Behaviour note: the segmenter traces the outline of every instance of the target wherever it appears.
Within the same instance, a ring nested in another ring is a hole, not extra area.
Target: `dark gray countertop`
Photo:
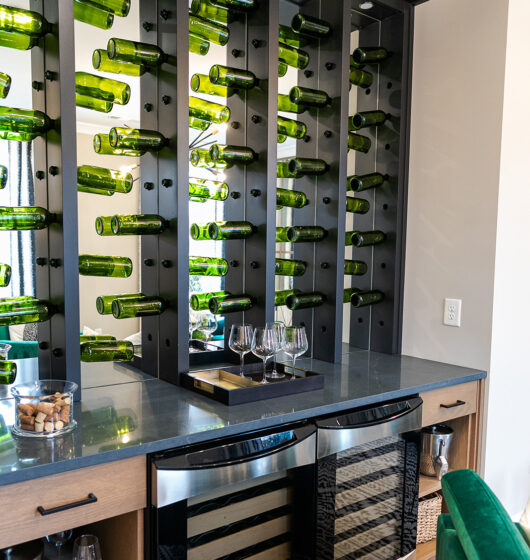
[[[342,364],[331,364],[309,359],[299,359],[296,365],[325,374],[325,389],[230,407],[117,364],[83,364],[82,381],[83,388],[82,403],[74,411],[79,426],[71,433],[54,439],[12,438],[9,432],[0,437],[0,486],[78,468],[143,454],[303,419],[315,417],[483,378],[486,372],[415,358],[355,350],[344,352]],[[116,426],[108,423],[98,424],[94,415],[106,408],[115,410],[120,417],[129,417],[129,433],[118,433]],[[5,387],[0,386],[0,435],[3,420],[8,427],[14,422],[14,404]],[[29,381],[35,377],[36,360],[24,360],[19,363],[19,382]]]

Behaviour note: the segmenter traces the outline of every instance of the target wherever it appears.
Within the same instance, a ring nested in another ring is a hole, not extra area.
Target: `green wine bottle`
[[[76,93],[86,96],[108,101],[122,105],[126,105],[130,101],[131,90],[129,84],[115,80],[101,77],[85,72],[75,72]]]
[[[231,296],[230,292],[224,291],[219,291],[217,292],[212,292],[192,294],[190,298],[190,307],[195,311],[209,310],[209,301],[214,297],[221,301],[227,297]]]
[[[278,62],[278,77],[281,77],[285,76],[288,70],[288,65],[280,60]]]
[[[325,295],[320,292],[301,292],[292,294],[286,298],[286,305],[289,310],[293,311],[301,309],[318,307],[324,303],[326,299]]]
[[[291,25],[292,29],[296,32],[306,36],[319,39],[330,34],[331,30],[331,26],[325,21],[302,14],[298,13],[292,18]]]
[[[210,240],[212,239],[209,233],[209,229],[210,223],[201,224],[193,223],[190,228],[190,235],[192,239],[196,241],[205,240]]]
[[[190,82],[191,89],[197,93],[201,93],[210,95],[214,95],[227,98],[232,96],[236,90],[232,88],[214,84],[210,80],[209,75],[197,73],[192,75]]]
[[[116,38],[111,38],[107,45],[107,50],[108,56],[111,61],[129,62],[135,64],[144,65],[150,67],[155,67],[160,65],[167,61],[167,57],[159,47],[155,45]]]
[[[98,296],[96,300],[96,308],[99,314],[105,315],[112,314],[112,302],[117,299],[136,298],[144,296],[142,293],[134,293],[132,294],[120,294],[112,295]]]
[[[134,157],[138,157],[144,154],[146,152],[141,150],[115,148],[111,146],[110,139],[108,134],[96,134],[94,136],[93,143],[94,151],[101,155],[121,155]]]
[[[0,30],[8,32],[20,33],[34,37],[40,37],[51,31],[51,26],[39,13],[22,9],[15,8],[4,5],[0,5]]]
[[[0,264],[0,287],[7,287],[9,284],[11,279],[12,271],[11,266],[8,264]]]
[[[288,297],[292,295],[296,295],[301,293],[301,291],[297,289],[285,289],[287,290],[276,291],[275,294],[275,298],[274,305],[277,306],[281,306],[286,305],[286,301]]]
[[[19,296],[21,297],[0,298],[0,313],[8,312],[13,308],[19,308],[24,306],[29,307],[33,306],[38,300],[33,296]]]
[[[369,72],[363,70],[355,69],[350,69],[349,79],[350,83],[359,87],[363,88],[367,88],[372,85],[373,81],[373,74]]]
[[[331,98],[323,91],[299,86],[295,86],[290,90],[289,97],[291,102],[300,105],[318,107],[323,107],[331,103]]]
[[[230,34],[229,29],[225,26],[194,15],[189,15],[189,32],[195,35],[202,37],[212,43],[223,46],[228,42]]]
[[[208,1],[210,0],[192,0],[192,2],[190,10],[192,14],[219,24],[225,25],[234,21],[235,17],[227,8],[215,6]]]
[[[113,103],[108,101],[87,96],[76,93],[76,106],[85,108],[93,110],[104,113],[109,113],[113,107]]]
[[[190,161],[193,166],[198,167],[207,168],[222,169],[226,169],[232,167],[232,164],[228,164],[226,161],[219,159],[214,162],[211,157],[209,150],[202,149],[196,148],[190,152]]]
[[[103,72],[118,74],[122,74],[137,77],[142,76],[146,70],[143,65],[126,62],[122,62],[115,60],[110,60],[107,51],[103,49],[97,49],[93,51],[92,61],[93,69]]]
[[[356,63],[352,55],[350,55],[350,69],[363,69],[365,65],[363,64]]]
[[[292,102],[291,101],[288,95],[280,94],[278,96],[278,111],[289,112],[300,114],[306,111],[308,109],[302,105],[298,105]]]
[[[0,131],[14,133],[29,134],[35,137],[45,133],[53,127],[53,121],[43,112],[36,110],[29,110],[6,107],[0,107]]]
[[[112,216],[98,216],[95,221],[95,228],[98,235],[103,236],[113,236],[114,234],[112,227]]]
[[[275,275],[284,276],[302,276],[306,271],[307,264],[303,261],[297,260],[283,259],[275,258]]]
[[[209,306],[210,312],[217,315],[245,311],[251,309],[254,303],[252,297],[245,295],[231,295],[231,296],[220,298],[214,297],[209,300]]]
[[[302,139],[306,136],[307,128],[303,122],[278,116],[277,119],[277,130],[278,134],[284,135],[290,137],[298,139]]]
[[[296,178],[295,174],[292,173],[289,169],[289,161],[278,161],[277,164],[277,177],[280,178]]]
[[[307,52],[289,45],[282,43],[278,43],[278,56],[280,61],[282,61],[289,66],[299,69],[303,69],[307,67],[310,58]]]
[[[364,292],[358,291],[352,294],[351,298],[351,302],[352,306],[357,308],[378,303],[384,299],[384,294],[380,291],[374,290]]]
[[[134,356],[134,348],[132,342],[128,341],[104,340],[106,341],[90,341],[81,343],[81,361],[86,362],[105,362],[130,361]]]
[[[299,242],[314,242],[322,240],[327,235],[327,231],[323,228],[319,226],[292,226],[288,228],[287,237],[289,241],[294,243]]]
[[[210,222],[208,229],[208,233],[211,239],[216,240],[247,239],[256,231],[254,227],[249,221],[225,221],[223,222]]]
[[[226,200],[229,194],[229,188],[227,184],[223,182],[196,178],[189,178],[189,195],[195,197],[220,201]]]
[[[215,6],[220,7],[226,8],[235,11],[246,12],[253,9],[256,5],[256,0],[210,0],[210,3]]]
[[[280,188],[277,188],[276,195],[276,202],[278,206],[287,207],[297,208],[301,208],[305,206],[309,203],[307,198],[304,192]]]
[[[191,96],[189,98],[189,116],[218,124],[222,124],[228,121],[230,117],[230,109],[225,105],[209,102],[203,99]]]
[[[57,221],[57,215],[49,212],[45,209],[41,207],[0,207],[0,231],[15,230],[39,230],[44,228]]]
[[[279,27],[279,42],[298,48],[305,47],[309,42],[307,38],[293,30],[291,27],[280,24]]]
[[[105,341],[109,340],[111,341],[116,340],[116,337],[109,335],[82,335],[84,334],[80,335],[80,341],[81,343],[85,342],[94,341]]]
[[[277,134],[277,143],[284,143],[286,141],[287,137],[287,136],[281,134]]]
[[[74,19],[101,29],[107,30],[112,27],[114,20],[114,14],[106,10],[101,9],[89,2],[82,0],[74,0]]]
[[[0,165],[0,190],[5,188],[7,184],[8,178],[8,170],[6,166]]]
[[[366,246],[375,245],[381,243],[385,240],[386,236],[383,232],[375,230],[377,231],[372,231],[362,232],[358,231],[346,232],[346,245],[352,245],[356,247],[362,247]]]
[[[306,158],[295,157],[290,159],[288,165],[289,171],[293,177],[300,178],[306,175],[314,176],[315,175],[321,175],[325,173],[329,170],[328,164],[324,161],[320,159]]]
[[[116,192],[125,194],[130,192],[133,186],[133,178],[132,173],[113,170],[107,168],[85,165],[77,167],[77,179],[78,191],[85,192],[96,192],[101,191],[102,194],[112,193]]]
[[[125,17],[129,14],[130,8],[130,0],[90,0],[91,3],[97,5],[100,9],[112,12],[115,15],[121,17]]]
[[[208,276],[225,276],[228,271],[228,262],[222,258],[201,257],[189,256],[189,275]]]
[[[368,268],[365,262],[356,260],[344,260],[344,275],[363,275],[367,272]]]
[[[18,304],[14,302],[8,305],[3,311],[0,306],[0,326],[5,326],[18,324],[22,324],[46,321],[54,314],[55,310],[49,302],[34,299],[33,301],[27,302],[21,302]]]
[[[111,222],[112,230],[115,235],[148,235],[159,234],[168,228],[168,223],[165,219],[158,215],[152,214],[138,214],[136,215],[114,215]]]
[[[352,175],[347,178],[347,190],[358,192],[377,187],[383,184],[386,179],[386,177],[380,173],[373,173],[362,175]]]
[[[351,303],[351,298],[353,294],[358,292],[361,291],[357,288],[353,287],[352,288],[348,288],[344,289],[343,303]]]
[[[289,227],[276,227],[276,242],[289,243],[290,241],[288,237],[288,233]]]
[[[122,319],[156,315],[160,315],[167,307],[167,303],[158,297],[144,296],[139,296],[136,298],[121,298],[115,299],[112,303],[112,313],[115,319]]]
[[[348,122],[348,130],[353,131],[372,126],[379,126],[384,123],[387,119],[387,115],[384,111],[377,110],[371,111],[359,112],[354,115],[349,117]]]
[[[15,362],[3,360],[0,360],[0,385],[7,385],[12,384],[15,382],[17,374],[17,366]]]
[[[194,117],[189,117],[189,127],[197,130],[201,130],[204,131],[208,129],[212,123],[207,121],[202,120]]]
[[[224,161],[230,164],[235,164],[248,165],[257,159],[257,154],[251,148],[244,146],[239,146],[219,144],[213,144],[208,151],[213,162],[220,160]]]
[[[9,92],[11,84],[11,77],[7,74],[0,72],[0,98],[6,98]]]
[[[353,50],[352,57],[355,63],[360,64],[373,63],[377,64],[387,59],[389,55],[388,51],[382,47],[360,47]]]
[[[370,204],[369,201],[362,199],[350,197],[346,197],[346,211],[352,213],[360,214],[364,214],[368,212],[370,208]]]
[[[190,32],[188,42],[189,40],[189,51],[198,55],[203,56],[207,55],[210,47],[210,43],[205,38]]]
[[[79,274],[86,276],[95,276],[112,277],[127,278],[132,274],[133,266],[131,259],[127,257],[115,256],[108,256],[83,254],[79,256]]]
[[[256,85],[258,80],[252,72],[236,68],[215,64],[210,68],[209,75],[210,81],[214,84],[236,89],[251,89]]]
[[[368,153],[371,147],[371,142],[370,138],[363,136],[359,134],[349,132],[348,135],[348,148],[362,153]]]
[[[20,50],[28,50],[39,44],[39,38],[17,33],[1,31],[0,29],[0,46],[3,47]]]
[[[114,127],[110,129],[109,137],[109,141],[112,148],[139,151],[143,152],[150,151],[158,151],[167,145],[168,141],[163,135],[158,132],[153,130]]]

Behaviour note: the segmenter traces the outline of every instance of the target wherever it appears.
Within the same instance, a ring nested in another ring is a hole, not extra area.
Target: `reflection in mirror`
[[[123,9],[116,9],[115,13],[94,9],[91,4],[76,2],[75,42],[76,82],[79,233],[80,275],[80,329],[83,335],[81,357],[82,361],[126,361],[131,359],[134,350],[138,355],[141,351],[141,322],[134,312],[123,312],[123,307],[113,304],[120,296],[137,305],[140,294],[140,239],[136,215],[140,214],[140,156],[144,151],[145,138],[139,138],[129,129],[140,129],[140,75],[146,71],[144,66],[119,59],[113,55],[128,47],[130,41],[139,41],[139,2],[123,2]],[[106,335],[106,340],[90,339],[90,335]],[[129,225],[125,236],[124,221]]]

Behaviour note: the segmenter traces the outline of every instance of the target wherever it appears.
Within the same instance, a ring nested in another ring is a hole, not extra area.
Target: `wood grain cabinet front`
[[[419,394],[423,400],[422,425],[428,426],[475,413],[478,407],[478,382],[475,381],[459,385],[455,385]]]
[[[146,504],[146,456],[141,456],[75,470],[0,487],[0,502],[4,513],[0,527],[0,549],[51,534],[145,508]]]

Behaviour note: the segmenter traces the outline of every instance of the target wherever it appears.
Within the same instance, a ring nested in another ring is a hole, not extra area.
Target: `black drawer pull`
[[[457,400],[455,403],[451,404],[440,404],[441,409],[442,408],[446,408],[447,409],[461,406],[466,404],[466,402],[461,400]]]
[[[52,514],[64,511],[73,508],[85,505],[92,503],[97,502],[97,497],[93,493],[89,493],[87,498],[83,500],[78,501],[48,509],[46,509],[42,506],[37,506],[37,511],[43,516]]]

